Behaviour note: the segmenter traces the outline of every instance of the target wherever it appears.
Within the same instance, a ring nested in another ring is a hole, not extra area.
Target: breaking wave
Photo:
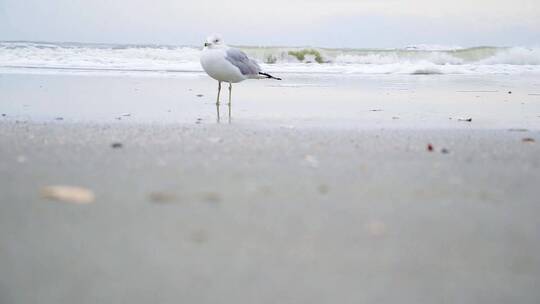
[[[417,75],[440,74],[506,74],[529,73],[540,74],[540,48],[513,47],[509,48],[483,47],[469,48],[419,45],[398,49],[339,49],[264,47],[242,47],[249,55],[257,59],[267,71],[286,73],[333,73],[356,74],[412,74]],[[200,48],[185,46],[95,44],[18,42],[0,42],[0,71],[21,73],[28,72],[38,73],[47,72],[61,73],[68,71],[117,71],[129,73],[159,72],[157,73],[202,72],[199,62]]]

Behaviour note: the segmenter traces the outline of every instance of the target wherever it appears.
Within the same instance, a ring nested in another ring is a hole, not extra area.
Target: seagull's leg
[[[217,116],[217,123],[220,123],[220,113],[219,104],[216,104]]]
[[[230,125],[231,122],[231,105],[229,102],[228,107],[228,121]]]
[[[231,105],[231,101],[232,87],[232,83],[229,83],[229,104],[228,102],[229,106]]]
[[[219,101],[220,97],[221,85],[221,81],[218,81],[218,91],[216,105],[220,106],[219,105],[220,103]]]

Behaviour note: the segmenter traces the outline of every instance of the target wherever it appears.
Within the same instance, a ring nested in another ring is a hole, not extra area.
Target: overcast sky
[[[310,45],[332,47],[399,47],[414,44],[436,44],[470,46],[486,45],[507,46],[540,46],[540,0],[350,0],[269,0],[265,1],[249,0],[216,1],[202,0],[189,1],[177,0],[0,0],[0,40],[64,41],[118,43],[151,43],[200,45],[207,35],[214,32],[221,33],[229,44],[256,45]]]

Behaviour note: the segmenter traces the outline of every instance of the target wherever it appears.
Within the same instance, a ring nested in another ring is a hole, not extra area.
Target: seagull
[[[232,83],[237,83],[249,79],[271,79],[280,80],[282,79],[262,72],[260,67],[256,61],[250,58],[241,50],[227,46],[219,34],[213,34],[207,38],[200,60],[202,66],[204,70],[209,76],[218,81],[218,92],[216,105],[219,105],[220,98],[221,84],[223,82],[229,83],[229,106],[231,103]]]

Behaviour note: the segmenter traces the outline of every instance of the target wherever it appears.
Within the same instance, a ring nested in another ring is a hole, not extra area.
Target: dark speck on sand
[[[173,202],[178,199],[177,198],[175,194],[166,192],[153,192],[149,194],[149,198],[152,202],[159,203],[166,203]]]
[[[222,199],[220,195],[218,193],[214,192],[207,192],[200,195],[203,201],[210,203],[219,203]]]
[[[329,190],[329,187],[327,185],[323,184],[321,184],[320,186],[319,184],[318,190],[320,194],[327,194]]]

